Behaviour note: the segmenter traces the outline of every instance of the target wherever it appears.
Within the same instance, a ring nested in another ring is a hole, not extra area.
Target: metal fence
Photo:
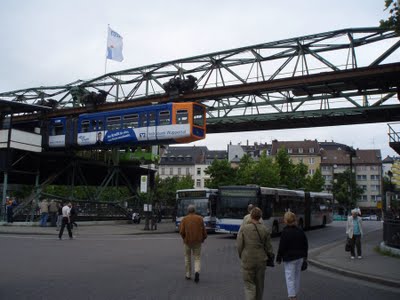
[[[383,225],[383,239],[385,243],[387,246],[396,248],[400,249],[400,219],[398,218],[385,218]]]

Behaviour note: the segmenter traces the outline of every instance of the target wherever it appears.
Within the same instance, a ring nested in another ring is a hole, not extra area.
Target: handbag
[[[303,262],[301,267],[301,271],[303,271],[307,270],[308,264],[307,260],[303,259]]]
[[[350,252],[351,250],[351,239],[349,238],[346,239],[345,250],[346,252]]]
[[[273,267],[275,266],[274,262],[275,258],[275,256],[273,253],[269,255],[267,253],[267,257],[266,266],[269,267]],[[255,227],[260,240],[261,243],[261,237],[257,227],[256,224],[253,223]],[[263,242],[262,241],[263,247],[265,246]]]

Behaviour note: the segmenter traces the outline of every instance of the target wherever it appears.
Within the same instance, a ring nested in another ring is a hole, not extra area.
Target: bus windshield
[[[210,215],[209,204],[209,200],[207,199],[180,199],[179,201],[178,199],[177,210],[177,217],[181,217],[187,215],[187,210],[189,205],[191,204],[195,205],[196,213],[204,217]]]
[[[247,208],[250,203],[257,205],[257,189],[241,189],[243,190],[235,189],[230,190],[226,189],[220,189],[220,199],[217,208],[217,218],[226,218],[241,219],[248,214]]]

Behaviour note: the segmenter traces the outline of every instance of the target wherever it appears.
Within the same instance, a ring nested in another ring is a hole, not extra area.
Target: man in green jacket
[[[203,218],[195,213],[195,205],[188,205],[188,215],[184,217],[180,225],[180,234],[183,239],[184,244],[185,262],[185,278],[190,281],[191,277],[191,256],[193,253],[194,260],[195,282],[198,284],[201,265],[201,245],[207,237],[207,233],[204,224]]]

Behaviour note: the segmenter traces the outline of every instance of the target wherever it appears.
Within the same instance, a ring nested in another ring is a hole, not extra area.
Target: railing
[[[396,143],[400,142],[400,132],[395,130],[394,129],[391,125],[399,125],[400,127],[400,123],[394,123],[390,124],[387,124],[389,128],[389,142],[396,142]]]
[[[397,217],[390,215],[389,215],[385,217],[383,225],[383,238],[385,245],[391,247],[400,249],[400,219],[397,215]]]

